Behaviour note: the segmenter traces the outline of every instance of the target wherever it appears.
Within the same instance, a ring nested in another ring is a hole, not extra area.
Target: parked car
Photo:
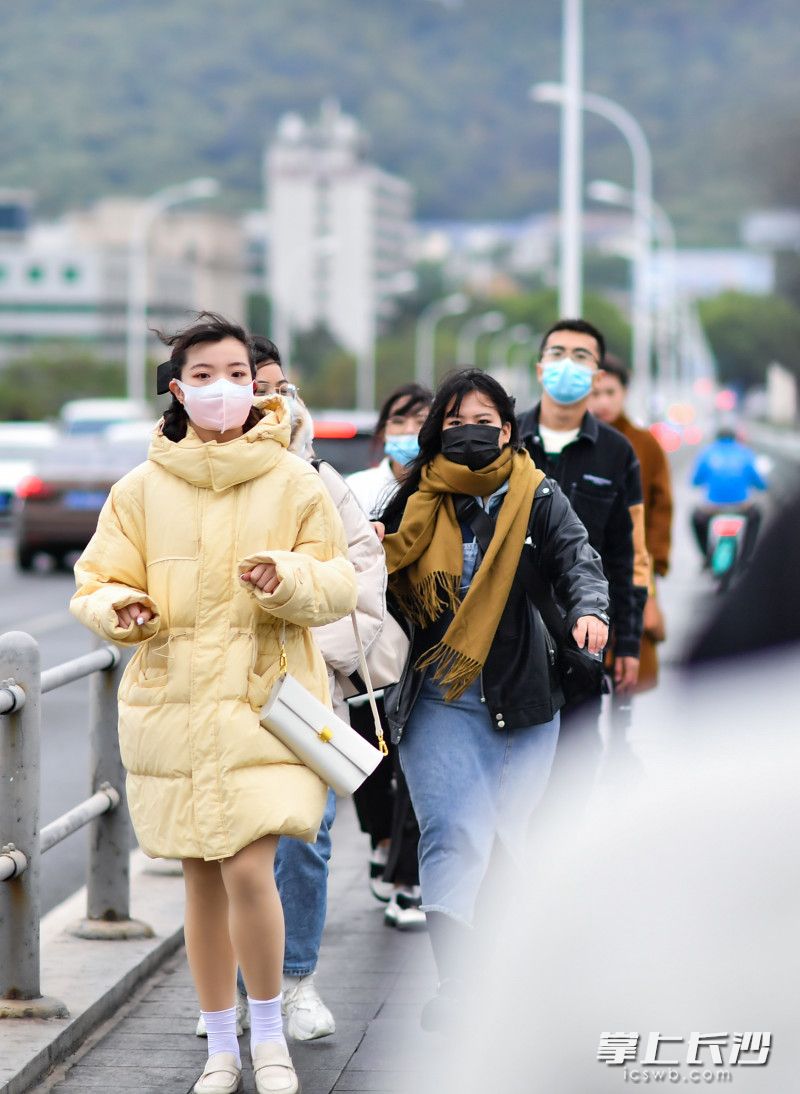
[[[146,420],[153,417],[152,409],[146,402],[122,398],[103,398],[99,399],[82,399],[69,401],[61,408],[60,422],[63,433],[69,437],[74,437],[91,435],[98,436],[114,424]]]
[[[36,461],[43,453],[54,446],[58,438],[58,430],[53,426],[44,422],[2,422],[0,426],[0,518],[9,515],[18,484],[32,473]]]
[[[376,462],[373,452],[373,436],[377,415],[374,411],[341,410],[311,411],[310,412],[314,425],[314,450],[316,458],[330,462],[343,476],[364,469]]]
[[[141,439],[109,443],[106,437],[63,438],[54,450],[35,465],[33,472],[19,483],[13,507],[14,553],[17,567],[25,572],[33,568],[37,553],[49,554],[57,566],[64,566],[68,555],[84,549],[95,530],[99,513],[113,484],[146,457],[150,434],[143,432]]]

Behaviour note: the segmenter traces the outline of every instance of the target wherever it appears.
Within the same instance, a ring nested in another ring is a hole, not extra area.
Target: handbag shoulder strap
[[[351,620],[359,656],[359,662],[362,678],[367,688],[367,692],[380,752],[384,755],[388,755],[388,748],[384,739],[384,734],[377,706],[369,669],[360,636],[358,627],[356,611],[351,612]]]
[[[358,650],[361,674],[366,685],[379,749],[383,756],[388,755],[388,747],[385,741],[370,674],[359,632],[356,614],[354,610],[351,614],[351,620]],[[286,651],[286,621],[281,619],[280,642],[280,652],[279,671],[282,678],[288,673],[288,663]]]

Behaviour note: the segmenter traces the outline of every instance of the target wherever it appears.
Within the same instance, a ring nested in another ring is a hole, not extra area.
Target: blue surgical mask
[[[418,435],[414,434],[387,435],[384,444],[384,452],[387,457],[403,467],[409,465],[419,453]]]
[[[570,405],[581,401],[591,392],[594,372],[591,368],[568,358],[545,364],[542,377],[542,383],[545,391],[556,402],[562,405]]]

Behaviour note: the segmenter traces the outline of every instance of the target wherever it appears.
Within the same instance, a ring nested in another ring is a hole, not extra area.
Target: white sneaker
[[[386,925],[395,927],[399,930],[412,931],[426,929],[426,916],[420,907],[421,899],[419,886],[398,888],[393,891],[392,897],[384,912],[384,921]]]
[[[335,1021],[330,1011],[321,999],[313,980],[313,974],[298,978],[285,976],[283,980],[283,988],[282,1011],[287,1020],[286,1028],[289,1036],[297,1040],[311,1040],[331,1035],[335,1032]]]
[[[372,851],[369,861],[369,887],[373,896],[382,903],[389,902],[394,891],[393,883],[383,881],[383,876],[388,857],[388,847],[379,845]]]
[[[246,995],[240,992],[237,986],[236,1005],[236,1036],[241,1037],[244,1031],[250,1028],[250,1023],[249,1010]],[[196,1030],[196,1036],[204,1038],[208,1036],[202,1012],[198,1019]]]

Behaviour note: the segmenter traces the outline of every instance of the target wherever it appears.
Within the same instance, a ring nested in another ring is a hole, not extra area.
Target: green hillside
[[[512,218],[552,207],[556,195],[557,110],[529,104],[525,95],[531,82],[559,79],[560,0],[401,0],[125,0],[28,0],[3,4],[0,28],[0,184],[35,188],[41,210],[50,213],[113,192],[144,193],[197,174],[214,174],[224,183],[226,205],[241,209],[259,203],[262,146],[284,110],[316,111],[322,96],[335,95],[362,120],[372,137],[372,151],[379,163],[413,180],[419,216]],[[656,194],[676,217],[685,242],[733,241],[739,214],[753,204],[796,200],[797,138],[794,108],[800,89],[797,6],[789,0],[586,0],[586,88],[617,98],[639,117],[654,145]],[[630,182],[627,150],[606,123],[587,118],[587,173]]]

